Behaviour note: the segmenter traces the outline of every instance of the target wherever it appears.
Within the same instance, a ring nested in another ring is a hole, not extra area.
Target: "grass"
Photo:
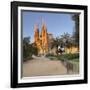
[[[57,56],[52,54],[48,54],[45,56],[51,60],[57,60]]]
[[[64,59],[70,60],[74,60],[78,58],[79,58],[79,53],[74,53],[76,54],[65,54],[57,56],[57,59],[60,60],[66,60]]]
[[[70,53],[71,54],[67,54],[57,55],[59,56],[51,54],[48,54],[45,56],[52,60],[58,59],[56,60],[63,60],[61,61],[66,60],[73,60],[79,62],[79,53],[72,54]]]
[[[47,54],[46,57],[55,57],[55,55],[51,54]]]
[[[57,60],[57,58],[55,57],[47,57],[51,60]]]

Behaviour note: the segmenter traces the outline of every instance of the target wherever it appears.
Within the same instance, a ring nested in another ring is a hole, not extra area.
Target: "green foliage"
[[[50,54],[48,54],[45,56],[51,60],[57,60],[57,56],[49,53]]]
[[[30,50],[29,46],[30,38],[29,37],[25,37],[23,40],[23,57],[26,58],[29,56],[29,52]]]
[[[73,33],[73,37],[75,38],[75,42],[78,47],[79,47],[79,14],[74,14],[72,17],[72,19],[75,23],[75,29]]]
[[[28,56],[23,58],[23,60],[24,62],[29,60],[33,59],[32,56],[31,52]]]
[[[73,60],[78,62],[79,60],[79,53],[72,54],[70,53],[71,54],[67,54],[57,55],[59,56],[51,54],[47,54],[46,57],[50,58],[52,60],[63,60],[61,61],[66,60]]]
[[[57,58],[55,57],[49,57],[50,60],[57,60]]]
[[[34,55],[38,55],[38,50],[36,46],[34,45],[36,44],[30,44],[30,53]]]
[[[45,57],[52,57],[56,55],[54,55],[49,53],[45,55],[47,56]]]
[[[57,59],[60,60],[74,60],[78,58],[79,58],[79,53],[74,53],[76,54],[65,54],[57,56]]]
[[[54,38],[52,45],[52,49],[54,47],[63,46],[68,47],[68,48],[75,45],[73,37],[69,34],[67,33],[65,33],[59,37]]]
[[[38,53],[37,49],[34,44],[30,44],[30,38],[29,37],[25,37],[23,40],[23,60],[26,61],[32,59],[32,55],[37,55],[37,51]]]

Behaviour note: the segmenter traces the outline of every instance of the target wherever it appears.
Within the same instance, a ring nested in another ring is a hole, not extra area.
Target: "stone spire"
[[[36,44],[38,51],[39,54],[44,54],[48,53],[48,47],[49,49],[48,44],[48,37],[47,28],[45,22],[43,20],[41,30],[41,34],[39,34],[39,28],[37,24],[35,24],[34,29],[34,43]]]
[[[34,29],[34,42],[37,42],[39,39],[39,29],[37,24],[35,24]]]
[[[48,50],[48,37],[47,30],[45,22],[43,22],[42,25],[41,33],[42,39],[42,46],[45,54]]]

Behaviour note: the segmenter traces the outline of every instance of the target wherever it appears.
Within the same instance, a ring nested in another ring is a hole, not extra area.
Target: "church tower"
[[[48,36],[47,29],[45,23],[42,23],[41,32],[41,34],[39,34],[39,30],[38,25],[35,25],[34,28],[34,43],[35,43],[38,50],[38,54],[39,54],[43,55],[41,54],[45,55],[47,52],[48,54],[48,47],[49,49],[48,45],[49,47],[48,42]]]
[[[45,23],[42,24],[41,34],[42,38],[42,42],[43,52],[44,54],[48,52],[48,38],[47,29]]]
[[[41,54],[42,52],[42,47],[40,38],[39,34],[39,30],[38,25],[35,25],[34,28],[34,43],[35,43],[38,50],[38,54]]]
[[[38,42],[39,38],[39,30],[38,25],[35,25],[34,28],[34,41],[35,43]]]

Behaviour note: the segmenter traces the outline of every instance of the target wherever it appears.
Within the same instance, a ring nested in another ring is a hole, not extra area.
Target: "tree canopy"
[[[75,42],[78,47],[79,47],[79,14],[74,14],[72,17],[72,19],[75,23],[75,29],[74,27],[73,37],[75,38]]]

